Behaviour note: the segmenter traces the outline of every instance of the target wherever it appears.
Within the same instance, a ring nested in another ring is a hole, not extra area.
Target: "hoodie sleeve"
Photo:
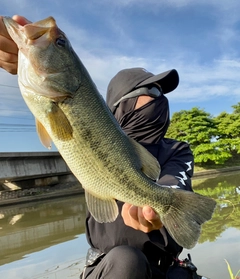
[[[193,176],[194,160],[193,155],[188,143],[174,140],[170,139],[163,139],[159,144],[158,148],[151,146],[145,146],[158,160],[160,164],[161,168],[161,174],[159,179],[158,184],[169,186],[176,188],[180,188],[186,190],[192,191],[191,178]]]

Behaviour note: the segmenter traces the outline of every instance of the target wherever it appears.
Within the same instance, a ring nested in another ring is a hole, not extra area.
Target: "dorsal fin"
[[[159,163],[155,157],[145,148],[140,144],[134,140],[130,138],[130,140],[132,143],[140,160],[141,169],[143,173],[153,180],[157,180],[159,177],[161,172],[161,168]]]

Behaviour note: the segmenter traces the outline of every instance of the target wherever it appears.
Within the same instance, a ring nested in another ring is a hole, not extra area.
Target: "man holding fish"
[[[93,204],[105,201],[102,197],[97,196],[86,188],[86,198],[90,213],[88,215],[86,221],[86,234],[91,247],[87,256],[86,265],[80,278],[125,278],[137,279],[146,278],[202,278],[196,274],[196,269],[189,258],[182,262],[177,259],[183,248],[173,239],[177,239],[188,248],[193,247],[197,240],[191,230],[184,231],[185,227],[173,222],[168,227],[168,221],[180,200],[172,210],[163,210],[164,215],[160,218],[159,214],[149,206],[137,206],[127,202],[120,201],[120,192],[114,201],[108,199],[103,210],[100,214]],[[135,141],[130,141],[134,150],[133,155],[140,153],[145,154],[138,158],[143,165],[142,169],[145,174],[151,178],[158,172],[158,166],[149,153],[144,152],[148,150],[156,159],[161,167],[160,177],[156,179],[157,184],[165,186],[166,190],[162,189],[167,198],[179,188],[177,195],[184,197],[187,193],[183,189],[192,192],[191,179],[193,172],[193,156],[187,143],[164,138],[169,125],[169,111],[168,100],[164,95],[174,90],[178,86],[179,78],[175,69],[155,75],[142,68],[123,69],[113,77],[108,86],[107,97],[107,103],[111,111],[126,134]],[[17,74],[18,54],[18,48],[9,35],[1,18],[0,23],[0,67],[13,74]],[[61,103],[66,99],[63,95],[54,101],[49,109],[52,110],[50,125],[54,126],[53,114],[63,118],[68,128],[62,132],[67,133],[70,141],[72,137],[71,114],[66,119],[62,112],[64,108]],[[209,209],[206,213],[206,217],[198,216],[196,211],[196,218],[189,222],[198,233],[200,225],[210,218],[215,204],[210,201],[205,201],[209,203]],[[24,17],[16,16],[12,18],[20,25],[30,23]],[[153,170],[144,165],[145,155],[153,165]],[[57,43],[61,48],[65,43],[65,38],[62,34]],[[38,39],[40,35],[30,33],[29,38]],[[55,26],[53,19],[48,19],[51,28]],[[49,144],[46,140],[40,137],[43,143]],[[186,211],[186,219],[192,217]],[[129,142],[123,134],[123,141]],[[182,233],[178,235],[176,231],[181,229]],[[189,193],[189,197],[199,198]],[[12,22],[8,19],[5,19],[5,23]],[[145,177],[141,176],[141,180],[145,181]],[[204,209],[204,201],[200,208]],[[84,137],[90,137],[85,132]],[[29,29],[28,34],[35,28]],[[115,144],[114,137],[111,144]],[[136,140],[143,148],[136,144]],[[163,205],[168,207],[168,202]],[[107,190],[105,193],[110,194]]]

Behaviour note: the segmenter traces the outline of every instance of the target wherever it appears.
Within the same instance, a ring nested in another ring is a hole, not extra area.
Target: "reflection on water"
[[[214,198],[217,202],[217,206],[213,217],[210,221],[203,225],[203,230],[197,246],[190,251],[184,251],[184,255],[190,252],[194,261],[198,268],[199,272],[212,279],[229,278],[229,275],[224,258],[229,262],[233,272],[235,275],[240,269],[240,244],[239,246],[240,238],[240,194],[239,190],[240,180],[240,174],[235,172],[235,173],[222,175],[214,178],[193,180],[194,190],[199,193]]]
[[[23,279],[35,279],[52,278],[57,279],[70,278],[77,279],[84,264],[84,259],[88,246],[86,241],[84,232],[85,224],[85,213],[86,209],[84,196],[78,196],[62,199],[15,206],[13,207],[0,208],[0,278]],[[202,179],[194,180],[193,183],[195,191],[213,198],[217,201],[217,207],[212,220],[203,226],[203,231],[198,244],[195,248],[190,251],[185,249],[181,257],[186,257],[186,254],[190,252],[194,263],[197,265],[199,273],[204,275],[212,279],[229,278],[227,267],[224,259],[228,260],[235,275],[240,268],[240,247],[239,243],[240,237],[240,181],[240,174],[235,173],[214,178]]]
[[[78,278],[88,246],[85,239],[85,223],[86,209],[84,195],[80,196],[57,200],[47,201],[22,205],[11,207],[0,208],[0,278],[27,278],[66,278],[73,275]]]

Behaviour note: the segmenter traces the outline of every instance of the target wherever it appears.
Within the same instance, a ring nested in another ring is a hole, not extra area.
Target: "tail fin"
[[[174,191],[173,192],[173,197],[172,204],[169,209],[161,218],[162,222],[169,233],[178,244],[183,247],[189,249],[193,248],[196,244],[200,235],[201,229],[201,225],[205,222],[211,219],[214,210],[217,203],[212,199],[193,192],[176,189],[170,189]]]

